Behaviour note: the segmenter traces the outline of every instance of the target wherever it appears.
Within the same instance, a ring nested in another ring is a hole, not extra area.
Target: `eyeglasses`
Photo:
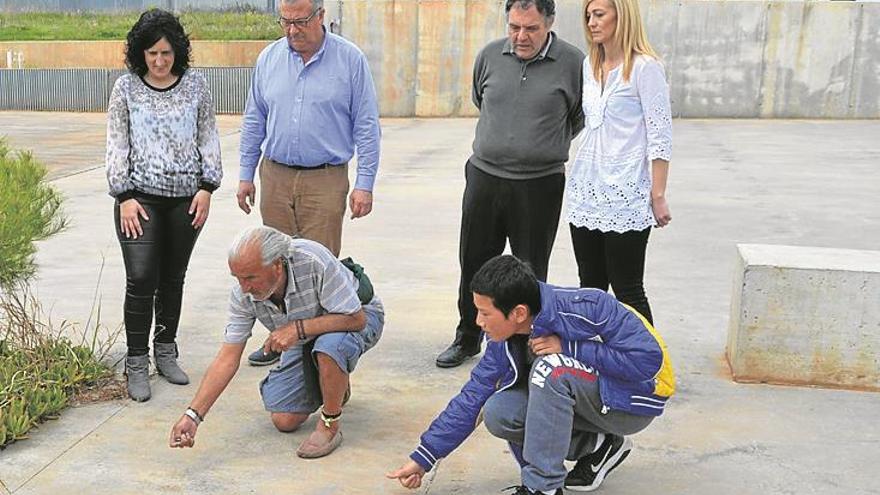
[[[299,29],[303,29],[307,27],[312,19],[321,11],[323,11],[323,7],[319,7],[312,12],[312,14],[307,17],[298,19],[287,19],[283,17],[279,17],[278,20],[279,25],[285,30],[286,30],[293,26]]]

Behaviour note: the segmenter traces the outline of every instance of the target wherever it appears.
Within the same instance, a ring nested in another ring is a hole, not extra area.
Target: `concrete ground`
[[[880,393],[732,383],[724,358],[736,242],[875,249],[880,236],[880,211],[875,205],[880,188],[880,121],[675,121],[675,148],[669,191],[674,220],[669,228],[652,232],[646,282],[657,324],[670,348],[678,377],[678,392],[664,416],[634,438],[636,449],[598,493],[744,494],[880,494],[880,484],[874,470],[880,458]],[[475,120],[384,120],[382,163],[371,216],[345,224],[343,255],[353,255],[367,267],[388,311],[384,337],[378,347],[365,356],[353,378],[353,396],[344,418],[345,443],[333,456],[308,462],[292,453],[314,424],[290,435],[275,432],[261,406],[256,384],[267,370],[244,366],[199,430],[195,449],[180,451],[167,448],[167,434],[197,388],[173,386],[155,377],[151,402],[120,401],[74,408],[0,453],[0,493],[33,494],[82,493],[270,493],[327,494],[408,493],[382,475],[406,460],[420,433],[467,378],[472,363],[454,370],[437,370],[433,360],[451,339],[456,320],[458,226],[464,162],[468,156]],[[102,168],[104,115],[0,113],[0,130],[14,145],[32,149],[53,168],[54,184],[66,194],[70,229],[40,244],[38,292],[55,319],[86,322],[96,289],[100,299],[102,323],[113,328],[121,322],[124,275]],[[181,360],[197,383],[222,339],[230,278],[225,261],[226,246],[237,231],[260,220],[237,210],[233,196],[237,181],[238,117],[220,117],[226,180],[214,197],[211,214],[190,266],[180,336]],[[504,445],[481,428],[439,467],[431,485],[421,494],[494,494],[520,480]],[[552,283],[575,285],[577,274],[565,224],[557,237],[550,273]],[[254,349],[267,333],[259,327],[247,349]]]

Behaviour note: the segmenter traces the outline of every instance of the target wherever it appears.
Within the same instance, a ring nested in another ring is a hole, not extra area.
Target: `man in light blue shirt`
[[[352,220],[369,214],[372,208],[372,192],[377,172],[380,152],[380,129],[376,93],[366,58],[359,48],[344,38],[328,32],[323,25],[324,15],[323,0],[279,0],[279,22],[286,35],[267,46],[258,57],[254,72],[241,130],[239,187],[237,197],[239,208],[249,214],[256,197],[254,178],[259,164],[261,189],[260,208],[263,224],[289,234],[320,242],[338,257],[341,249],[342,225],[349,188],[348,165],[356,150],[358,155],[356,180],[348,200]],[[272,364],[278,356],[256,355],[259,351],[250,356],[251,365]]]
[[[248,214],[255,198],[254,176],[259,162],[262,187],[260,209],[264,223],[292,235],[297,235],[320,242],[338,257],[341,245],[341,228],[349,179],[344,167],[358,149],[357,177],[349,201],[352,219],[367,215],[372,210],[372,191],[377,171],[380,151],[380,132],[376,93],[366,57],[353,43],[326,31],[323,25],[324,12],[323,0],[279,0],[279,22],[287,35],[264,48],[257,61],[241,130],[239,206]],[[333,199],[316,197],[333,192]]]

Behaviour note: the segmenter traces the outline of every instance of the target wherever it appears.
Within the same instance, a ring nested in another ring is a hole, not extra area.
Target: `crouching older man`
[[[476,321],[488,337],[486,352],[463,387],[421,437],[421,442],[406,464],[386,475],[411,489],[421,485],[423,475],[461,444],[476,428],[481,409],[487,429],[494,435],[508,441],[513,455],[521,466],[521,483],[514,495],[562,495],[563,489],[592,492],[628,456],[632,445],[628,436],[645,429],[662,412],[674,391],[674,376],[663,340],[645,318],[604,291],[593,289],[569,289],[539,282],[527,265],[513,256],[505,255],[490,259],[475,275],[470,286],[477,311]],[[578,461],[570,473],[565,471],[564,460]]]
[[[358,295],[358,280],[328,249],[313,241],[293,238],[273,228],[261,226],[246,230],[237,237],[229,251],[228,264],[238,283],[232,290],[224,344],[208,369],[190,406],[172,429],[169,441],[171,447],[193,447],[198,426],[238,370],[243,352],[255,321],[259,320],[271,333],[265,349],[282,353],[280,362],[260,384],[262,399],[275,427],[282,432],[294,431],[313,413],[320,408],[320,417],[315,430],[295,451],[301,458],[317,458],[329,454],[341,444],[340,417],[350,392],[349,377],[361,355],[375,345],[381,336],[384,320],[384,308],[376,296],[362,302]]]

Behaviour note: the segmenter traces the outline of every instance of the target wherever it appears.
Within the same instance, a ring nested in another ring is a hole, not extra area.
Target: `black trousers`
[[[605,232],[570,225],[571,236],[578,268],[578,273],[581,287],[595,288],[607,291],[610,284],[617,299],[635,309],[653,324],[651,309],[643,285],[646,249],[651,227],[641,231],[631,231],[623,233]]]
[[[565,181],[563,172],[535,179],[521,180],[504,179],[487,174],[468,162],[466,166],[466,186],[463,197],[459,255],[461,270],[458,304],[460,319],[456,332],[456,342],[472,347],[480,345],[481,330],[476,324],[476,310],[470,290],[471,279],[487,260],[502,253],[509,239],[512,254],[529,263],[539,280],[546,281],[549,260],[558,226]]]
[[[194,216],[187,213],[193,197],[172,198],[138,193],[134,196],[147,213],[149,220],[140,219],[143,235],[135,239],[125,237],[120,228],[119,203],[114,204],[114,214],[117,236],[121,246],[126,272],[126,293],[124,305],[124,319],[129,357],[148,354],[148,342],[154,314],[155,322],[154,342],[167,343],[175,342],[181,312],[184,278],[195,242],[202,229],[194,229],[191,223]]]

